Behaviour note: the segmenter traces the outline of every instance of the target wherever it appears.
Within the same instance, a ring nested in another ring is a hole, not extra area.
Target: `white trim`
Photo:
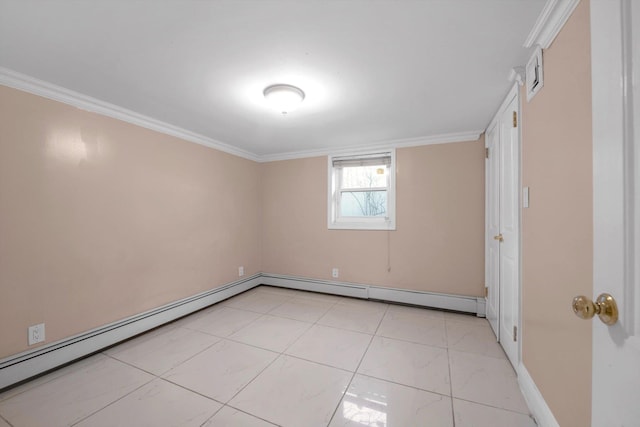
[[[516,82],[509,90],[498,109],[494,113],[491,120],[485,129],[488,130],[497,125],[498,120],[499,116],[516,96],[519,96],[519,84]],[[518,120],[518,128],[521,129],[521,120],[520,115],[521,103],[519,103]],[[485,144],[486,147],[486,141]]]
[[[373,299],[432,308],[436,308],[477,314],[478,304],[477,297],[468,297],[456,295],[417,291],[393,288],[369,286],[369,299]]]
[[[331,281],[284,275],[266,273],[262,273],[261,283],[265,285],[321,293],[357,298],[364,299],[368,299],[368,286],[357,284]]]
[[[532,414],[539,427],[559,427],[559,423],[558,423],[532,378],[528,372],[524,364],[520,363],[517,370],[518,382],[523,395]]]
[[[485,130],[473,130],[462,132],[436,135],[376,142],[369,144],[362,144],[347,146],[343,146],[339,149],[326,148],[291,152],[260,156],[258,162],[268,162],[334,155],[341,155],[351,153],[355,151],[376,151],[381,149],[402,148],[450,143],[477,141]]]
[[[369,150],[365,152],[352,152],[346,153],[346,156],[351,156],[355,157],[376,154],[383,154],[389,153],[390,158],[388,187],[385,187],[387,194],[387,217],[340,217],[338,213],[340,209],[339,204],[339,197],[336,181],[340,181],[339,169],[333,166],[333,161],[338,155],[331,155],[327,156],[328,165],[327,180],[328,178],[327,197],[327,228],[331,230],[374,230],[383,231],[396,230],[396,153],[395,148],[387,148],[389,149]]]
[[[316,292],[366,299],[370,299],[435,308],[472,313],[484,318],[485,312],[485,305],[483,297],[466,296],[383,287],[369,285],[292,276],[267,273],[262,273],[262,284],[286,288]]]
[[[80,93],[6,68],[0,66],[0,84],[40,96],[85,110],[113,118],[211,148],[257,162],[266,162],[323,156],[332,153],[336,154],[359,150],[375,150],[381,148],[398,148],[447,143],[477,141],[484,130],[476,130],[461,132],[376,142],[369,144],[359,144],[348,146],[342,146],[340,150],[324,149],[307,150],[265,155],[259,155],[208,137],[132,111],[124,108]]]
[[[258,273],[248,278],[225,285],[91,330],[35,349],[26,351],[0,360],[0,391],[15,384],[79,359],[122,341],[182,317],[260,285],[266,285],[364,299],[371,299],[472,313],[484,318],[484,298],[389,288],[359,284],[266,273]]]
[[[577,6],[580,0],[547,0],[547,1],[537,20],[524,43],[524,47],[529,48],[537,44],[546,49],[550,46]]]
[[[191,142],[254,161],[259,161],[259,156],[249,152],[219,141],[132,111],[110,103],[46,82],[0,66],[0,84],[40,96],[85,110],[113,118]]]
[[[261,275],[257,274],[249,278],[222,286],[157,308],[86,332],[33,350],[29,350],[0,360],[0,390],[7,387],[80,358],[174,320],[253,288],[261,284]]]
[[[517,82],[520,87],[524,84],[525,76],[525,67],[521,66],[516,66],[518,67],[513,67],[510,71],[508,75],[508,78],[509,82]]]
[[[476,297],[476,310],[475,312],[477,317],[486,317],[486,298],[484,297]]]

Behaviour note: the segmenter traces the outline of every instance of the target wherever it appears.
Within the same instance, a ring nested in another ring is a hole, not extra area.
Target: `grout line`
[[[226,406],[263,421],[276,425],[272,422],[228,404],[255,381],[281,357],[287,357],[351,373],[351,377],[340,399],[329,420],[332,421],[344,399],[345,394],[351,386],[356,375],[360,375],[434,394],[451,398],[451,409],[452,421],[455,427],[455,420],[453,414],[453,404],[450,351],[448,347],[447,322],[466,323],[470,325],[480,327],[473,322],[464,320],[441,318],[444,322],[446,347],[448,363],[451,395],[446,395],[385,379],[363,374],[357,374],[372,344],[373,340],[377,337],[394,340],[441,349],[442,347],[391,337],[384,337],[378,334],[382,323],[390,311],[391,302],[382,302],[386,305],[373,334],[319,323],[328,313],[336,307],[349,308],[349,302],[342,299],[349,297],[338,297],[334,300],[328,299],[318,299],[311,297],[316,292],[288,289],[291,293],[268,292],[265,288],[262,292],[284,300],[266,312],[255,311],[244,307],[237,307],[226,305],[225,302],[242,295],[249,296],[248,292],[263,287],[272,287],[262,285],[188,315],[176,321],[196,315],[214,306],[261,315],[229,335],[233,335],[248,327],[267,315],[308,324],[306,329],[280,352],[235,340],[229,337],[223,337],[203,331],[179,325],[177,327],[214,337],[219,339],[176,365],[159,374],[153,373],[104,352],[99,353],[106,357],[152,376],[153,378],[99,409],[73,423],[74,426],[84,421],[156,380],[163,381],[203,397],[214,402],[222,404],[221,408],[214,412],[203,424],[207,423]],[[234,342],[272,353],[276,356],[243,387],[237,392],[225,403],[212,398],[162,377],[166,374],[223,341]],[[328,328],[366,335],[370,337],[369,342],[360,359],[354,371],[288,354],[286,352],[311,330],[316,325]],[[328,308],[313,322],[305,321],[271,313],[285,304],[294,302],[301,299],[326,304]],[[48,383],[71,373],[69,372],[22,391],[4,400],[7,400]],[[513,410],[501,408],[465,399],[457,399],[464,401],[527,416],[528,414]],[[355,298],[354,301],[371,302],[379,303],[380,302]],[[0,419],[12,426],[5,418],[0,415]],[[424,307],[417,307],[424,310],[435,311]],[[482,356],[482,353],[464,352]],[[172,322],[168,325],[161,325],[160,327],[170,326]],[[370,314],[378,314],[379,312],[373,312]],[[74,362],[66,366],[78,363]],[[493,358],[499,360],[503,358]]]
[[[452,427],[456,427],[454,407],[453,388],[453,384],[452,386],[453,381],[451,371],[451,361],[449,347],[449,340],[446,322],[446,315],[445,318],[444,332],[445,336],[445,342],[447,346],[446,350],[447,354],[447,364],[449,379],[450,399]]]
[[[404,387],[412,389],[419,391],[437,395],[449,398],[452,398],[452,396],[441,393],[435,391],[424,389],[419,387],[398,382],[383,378],[378,377],[371,375],[360,373],[358,375],[369,378],[377,380]],[[472,403],[477,403],[476,401]]]
[[[281,425],[279,424],[274,423],[268,420],[250,413],[243,410],[235,407],[228,404],[225,404],[223,408],[226,407],[243,413],[247,415],[265,422],[269,424],[277,427],[281,427]]]
[[[268,365],[255,376],[243,387],[235,394],[229,399],[227,403],[230,402],[243,391],[251,384],[264,372],[278,360],[281,356],[289,357],[293,357],[286,354],[285,352],[292,346],[314,326],[317,324],[318,319],[315,323],[303,322],[304,323],[309,323],[308,328],[303,331],[294,341],[283,349]],[[277,353],[272,350],[268,350],[260,347],[242,342],[239,342],[241,344],[247,345],[272,352]],[[227,338],[231,341],[238,342],[234,340]]]
[[[149,384],[158,378],[154,376],[151,380],[145,382],[131,391],[121,396],[115,400],[100,408],[91,413],[72,423],[70,426],[74,426],[93,416],[94,415],[110,406],[123,399],[133,393]]]
[[[512,413],[530,417],[532,418],[532,414],[530,412],[526,413],[511,409],[504,408],[488,404],[470,400],[469,399],[459,398],[457,397],[454,399],[470,403],[487,407]]]
[[[114,355],[106,354],[105,355],[120,362],[128,365],[132,367],[148,373],[158,378],[162,378],[162,374],[163,375],[192,359],[198,355],[209,349],[220,342],[222,338],[220,337],[214,336],[210,334],[205,334],[208,336],[212,336],[219,339],[218,340],[210,344],[204,348],[190,356],[186,359],[180,362],[176,365],[159,374],[153,373],[126,361],[122,360],[118,358]]]
[[[205,425],[206,424],[225,407],[224,405],[217,410],[208,418],[200,425],[200,427],[204,427]],[[171,384],[173,384],[172,382]]]
[[[290,348],[304,336],[308,332],[315,326],[318,325],[319,320],[323,318],[337,303],[337,302],[331,305],[324,314],[312,323],[306,322],[303,323],[309,323],[309,327],[303,332],[290,344],[286,347],[275,357],[273,361],[269,364],[255,376],[243,387],[235,394],[231,397],[225,405],[235,409],[239,409],[234,407],[229,404],[233,399],[241,393],[255,381],[270,367],[279,359],[282,357],[288,357],[296,359],[305,361],[309,363],[313,363],[331,368],[340,370],[346,372],[351,372],[351,371],[317,362],[312,361],[293,356],[286,353],[286,351]],[[345,393],[348,388],[355,373],[354,371],[351,379],[345,390]],[[243,411],[243,412],[260,419],[263,419],[253,414]],[[248,345],[265,350],[262,348],[250,344],[244,343],[240,344]],[[341,397],[337,407],[334,411],[334,414],[343,398]],[[378,327],[384,316],[383,314],[378,324]],[[297,319],[292,319],[284,318],[290,320],[294,320],[301,321]],[[373,339],[374,335],[371,335],[370,344],[372,339]],[[366,349],[362,356],[364,359],[364,354],[366,354]],[[388,308],[388,304],[385,309],[385,313]],[[228,338],[226,338],[231,341],[238,342]],[[295,297],[292,297],[291,300],[295,300]],[[275,307],[271,310],[274,310],[278,307]],[[272,349],[267,351],[273,351]],[[268,422],[272,421],[264,420]],[[269,314],[273,316],[275,315]],[[357,372],[357,366],[356,369]]]
[[[212,401],[220,404],[224,406],[226,404],[225,403],[219,400],[217,400],[209,396],[202,394],[202,393],[195,390],[189,388],[185,386],[174,382],[169,379],[165,378],[158,377],[157,380],[163,381],[176,386],[182,389],[190,392]]]
[[[13,427],[15,426],[11,423],[4,417],[0,414],[0,420],[4,421],[9,427]]]
[[[388,312],[390,305],[389,307],[388,303],[383,314],[378,322],[378,324],[374,332],[369,341],[369,343],[353,373],[350,380],[342,394],[342,395],[338,403],[331,416],[327,425],[330,425],[334,418],[344,399],[344,396],[347,392],[351,386],[356,375],[357,375],[358,371],[370,348],[371,344],[377,333],[385,317]]]

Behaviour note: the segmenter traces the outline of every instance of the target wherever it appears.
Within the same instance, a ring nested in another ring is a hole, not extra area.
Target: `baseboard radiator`
[[[370,299],[471,313],[481,317],[485,317],[485,299],[481,297],[473,297],[443,294],[373,286],[265,273],[259,273],[252,276],[157,308],[35,349],[26,351],[0,360],[0,392],[9,387],[125,340],[261,285],[265,285],[365,299]]]

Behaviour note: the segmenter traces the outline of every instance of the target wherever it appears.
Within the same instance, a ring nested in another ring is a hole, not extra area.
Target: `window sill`
[[[394,222],[378,222],[374,223],[368,222],[336,222],[328,224],[328,229],[339,230],[376,230],[385,231],[383,230],[392,231],[397,229]]]

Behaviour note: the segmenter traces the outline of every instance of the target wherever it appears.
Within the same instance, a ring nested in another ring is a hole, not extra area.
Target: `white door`
[[[640,136],[640,3],[635,1],[591,0],[593,142],[594,168],[594,284],[592,299],[604,292],[611,294],[617,301],[620,318],[614,326],[606,326],[596,316],[593,320],[592,427],[631,427],[640,425],[640,144],[638,140]]]
[[[517,122],[519,115],[519,101],[517,84],[511,93],[505,107],[500,114],[499,124],[500,138],[500,168],[500,234],[502,238],[499,251],[500,267],[500,279],[499,340],[513,366],[517,367],[519,363],[519,356],[517,339],[517,331],[519,324],[519,273],[520,222],[519,199],[520,177],[520,140]]]
[[[487,291],[486,317],[499,340],[499,305],[500,285],[499,281],[500,265],[500,242],[492,237],[500,234],[500,206],[499,202],[500,176],[500,168],[499,128],[496,123],[487,131],[485,141],[487,152],[485,176],[486,200],[485,214],[486,218],[485,277],[485,284]]]

